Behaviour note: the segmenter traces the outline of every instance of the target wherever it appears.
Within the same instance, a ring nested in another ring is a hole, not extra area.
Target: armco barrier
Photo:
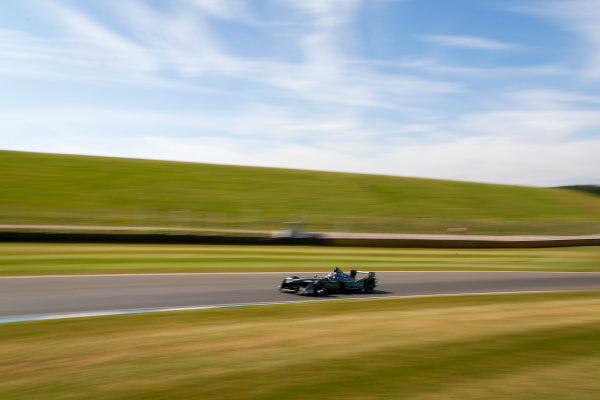
[[[193,244],[236,245],[302,245],[364,247],[435,248],[530,248],[584,246],[600,246],[600,236],[584,237],[562,237],[556,238],[548,237],[540,240],[503,237],[496,240],[479,238],[474,236],[458,236],[452,239],[444,238],[437,239],[433,238],[350,238],[320,237],[316,235],[304,237],[229,236],[181,234],[131,233],[62,233],[40,232],[0,232],[0,242],[57,243],[92,243],[155,244]]]
[[[203,235],[179,234],[135,234],[113,233],[61,233],[39,232],[0,232],[0,242],[56,243],[108,243],[113,244],[117,243],[130,244],[211,244],[234,245],[322,245],[318,238],[297,238],[283,237],[279,238]]]
[[[441,239],[437,240],[433,239],[324,239],[327,241],[326,245],[337,246],[370,247],[388,247],[411,248],[517,248],[534,248],[557,247],[592,246],[600,246],[600,239],[576,239],[532,240],[502,240],[496,241],[492,240],[446,239]]]

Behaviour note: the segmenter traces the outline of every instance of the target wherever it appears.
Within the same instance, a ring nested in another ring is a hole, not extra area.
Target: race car
[[[319,296],[323,296],[328,293],[341,292],[353,292],[372,293],[378,282],[375,276],[375,272],[370,272],[351,270],[350,274],[344,273],[341,269],[336,267],[333,272],[325,276],[321,276],[315,275],[311,278],[301,278],[297,276],[293,276],[285,278],[278,289],[283,292]],[[357,279],[357,274],[365,275]]]

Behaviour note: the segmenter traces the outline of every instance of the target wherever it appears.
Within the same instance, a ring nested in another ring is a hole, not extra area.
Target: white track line
[[[79,312],[24,315],[0,317],[0,324],[7,323],[26,322],[46,320],[65,319],[106,316],[163,312],[198,310],[224,308],[277,305],[300,303],[304,303],[326,301],[343,301],[381,299],[417,298],[449,296],[487,295],[510,294],[533,293],[549,293],[566,291],[570,290],[531,290],[527,291],[476,292],[456,293],[445,293],[421,295],[374,296],[368,297],[342,298],[320,299],[296,300],[273,302],[242,303],[232,304],[204,305],[155,308],[123,309]]]

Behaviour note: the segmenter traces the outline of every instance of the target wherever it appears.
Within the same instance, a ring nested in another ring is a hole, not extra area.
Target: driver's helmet
[[[330,273],[327,275],[327,279],[330,281],[332,281],[336,279],[336,274],[334,273]]]

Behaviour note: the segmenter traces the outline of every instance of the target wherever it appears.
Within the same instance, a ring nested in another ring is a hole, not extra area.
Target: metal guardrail
[[[444,235],[402,235],[402,237],[390,237],[391,235],[377,237],[372,234],[367,237],[363,237],[348,235],[336,237],[332,234],[321,236],[317,234],[308,234],[298,237],[240,236],[202,235],[186,234],[128,233],[82,233],[20,232],[0,232],[0,242],[8,243],[12,242],[55,243],[112,243],[135,244],[211,244],[234,245],[302,245],[325,246],[428,248],[531,248],[554,247],[583,246],[600,246],[600,235],[595,235],[564,237],[555,237],[549,236],[536,238],[519,236],[511,238],[506,236],[498,237],[457,236],[449,238]]]

